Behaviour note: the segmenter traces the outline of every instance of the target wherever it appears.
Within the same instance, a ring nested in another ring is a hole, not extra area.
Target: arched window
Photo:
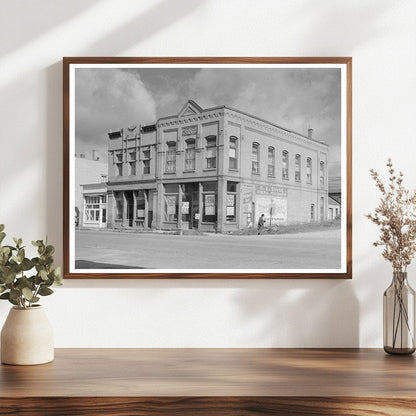
[[[320,163],[320,187],[323,188],[324,188],[325,182],[325,164],[322,160]]]
[[[288,180],[289,178],[289,152],[285,150],[282,153],[282,179]]]
[[[260,172],[259,165],[260,167],[260,147],[259,143],[255,142],[253,142],[252,145],[252,173],[257,174],[261,173]]]
[[[312,160],[311,158],[307,158],[306,172],[306,176],[307,182],[308,184],[312,184]]]
[[[234,136],[230,136],[229,143],[229,169],[233,170],[237,170],[238,168],[238,156],[237,158],[238,152],[238,138]]]
[[[188,139],[187,141],[186,139],[185,159],[185,170],[187,171],[191,171],[195,170],[195,148],[196,146],[195,139]]]
[[[210,135],[212,136],[208,136],[205,138],[206,144],[206,168],[211,169],[217,168],[216,167],[216,136],[214,135]]]
[[[296,154],[295,159],[295,181],[301,182],[301,158],[300,154]]]
[[[275,175],[275,148],[270,146],[268,148],[268,176],[270,177],[274,177]]]
[[[177,145],[175,141],[171,141],[166,143],[167,144],[166,159],[165,171],[168,173],[174,173],[176,170],[176,153]]]

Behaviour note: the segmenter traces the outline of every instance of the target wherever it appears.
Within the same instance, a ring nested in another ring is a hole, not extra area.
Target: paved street
[[[128,233],[109,231],[76,230],[76,268],[146,268],[169,269],[300,269],[339,268],[341,263],[341,231],[337,229],[291,234],[234,236],[217,234],[203,235],[175,235],[156,233]]]

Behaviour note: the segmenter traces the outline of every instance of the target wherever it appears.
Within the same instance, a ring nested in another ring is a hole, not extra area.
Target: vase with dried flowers
[[[384,350],[391,354],[412,354],[415,350],[415,292],[410,286],[407,279],[407,269],[416,253],[416,191],[411,191],[403,186],[403,173],[395,171],[391,159],[388,159],[387,166],[389,175],[388,183],[384,184],[375,170],[371,169],[371,176],[382,195],[378,206],[372,214],[368,214],[367,218],[380,227],[379,239],[372,245],[377,246],[384,246],[382,256],[393,265],[393,276],[391,284],[383,294],[383,328]]]

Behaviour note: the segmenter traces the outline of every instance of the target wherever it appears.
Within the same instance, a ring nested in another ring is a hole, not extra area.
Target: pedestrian
[[[260,218],[259,216],[258,225],[258,234],[259,236],[262,232],[264,228],[265,221],[264,216],[264,214],[261,214]]]

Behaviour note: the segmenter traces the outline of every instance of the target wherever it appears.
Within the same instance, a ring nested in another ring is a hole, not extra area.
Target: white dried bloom
[[[391,262],[395,271],[406,271],[407,267],[411,262],[416,252],[416,191],[411,191],[407,189],[402,185],[403,179],[403,172],[396,173],[393,167],[391,159],[389,159],[387,164],[389,175],[388,185],[384,185],[380,179],[378,173],[371,168],[371,175],[382,195],[379,205],[372,214],[366,215],[369,219],[380,227],[380,235],[378,240],[372,244],[375,246],[385,246],[382,254],[385,259]]]

